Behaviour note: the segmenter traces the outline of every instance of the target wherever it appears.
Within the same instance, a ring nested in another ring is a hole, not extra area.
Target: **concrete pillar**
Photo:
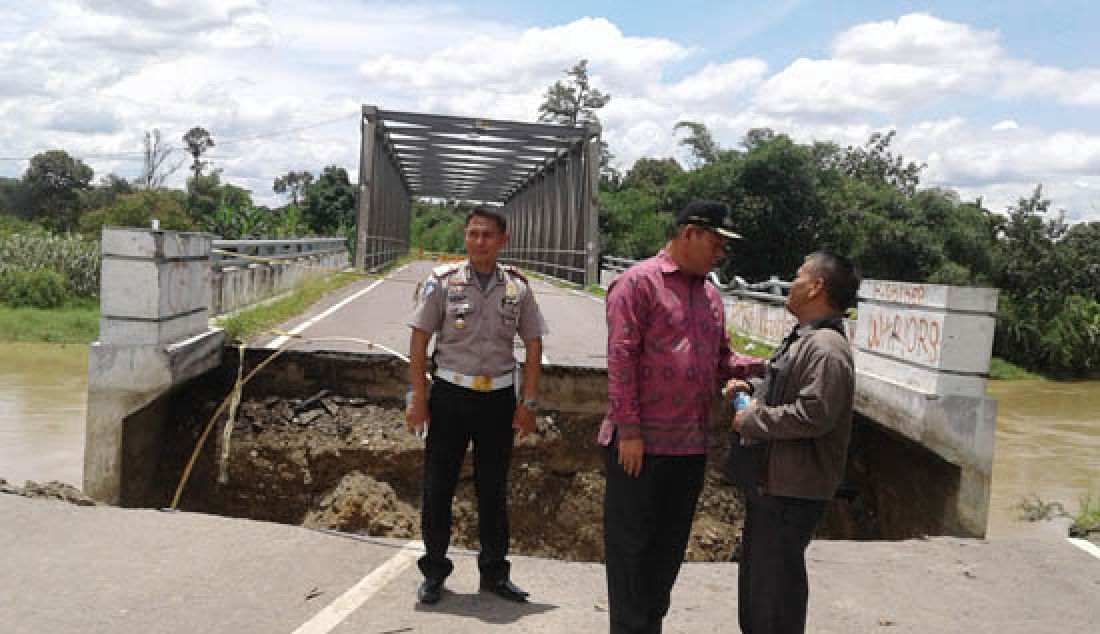
[[[861,286],[857,321],[853,342],[857,372],[857,408],[868,417],[931,450],[960,470],[958,493],[944,510],[945,528],[951,535],[984,536],[986,530],[995,433],[996,401],[986,396],[998,294],[997,289],[960,287],[867,280]]]
[[[142,451],[153,451],[152,437],[159,435],[159,429],[125,429],[125,420],[167,390],[219,364],[224,332],[208,329],[208,305],[211,294],[210,235],[139,229],[104,228],[102,235],[101,308],[100,339],[90,346],[84,477],[84,491],[94,498],[113,504],[120,504],[126,467],[148,472],[150,456]]]

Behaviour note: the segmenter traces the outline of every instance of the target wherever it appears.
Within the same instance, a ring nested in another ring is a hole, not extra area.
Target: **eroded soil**
[[[181,508],[396,538],[418,538],[423,442],[405,430],[402,403],[375,403],[320,392],[307,400],[270,398],[242,402],[231,437],[226,483],[217,482],[219,446],[209,447],[195,472],[201,472],[189,486]],[[550,413],[538,418],[538,432],[516,443],[509,480],[509,505],[513,553],[585,561],[603,560],[602,513],[604,487],[601,449],[594,443],[599,417]],[[693,561],[728,561],[739,538],[743,504],[732,488],[721,484],[716,468],[720,450],[716,446],[693,528],[687,558]],[[454,545],[477,549],[477,514],[469,453],[454,500]],[[176,474],[192,448],[200,426],[198,417],[181,423],[176,453],[167,457],[168,473]],[[210,437],[221,439],[221,424]]]

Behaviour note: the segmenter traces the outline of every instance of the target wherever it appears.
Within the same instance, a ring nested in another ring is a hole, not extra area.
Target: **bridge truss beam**
[[[408,250],[412,197],[444,199],[493,206],[508,219],[511,241],[501,260],[581,284],[598,283],[597,202],[600,127],[518,122],[382,110],[370,105],[363,107],[355,263],[359,268],[374,269],[391,261]]]

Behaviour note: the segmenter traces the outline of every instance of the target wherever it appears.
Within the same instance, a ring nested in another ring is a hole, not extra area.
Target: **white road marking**
[[[604,298],[593,295],[587,292],[574,290],[572,289],[566,289],[572,293],[584,297],[601,304],[605,302]]]
[[[1069,542],[1091,555],[1099,559],[1100,559],[1100,547],[1099,547],[1087,540],[1075,538],[1066,538]]]
[[[377,592],[397,577],[415,561],[423,551],[422,542],[410,541],[403,545],[395,555],[363,578],[355,585],[319,612],[311,619],[295,630],[293,634],[326,634],[335,628]]]
[[[410,265],[406,264],[361,290],[348,297],[327,309],[321,313],[295,327],[289,331],[291,335],[295,335],[299,334],[323,319],[331,315],[348,304],[369,292],[392,276],[400,272]],[[289,337],[285,336],[279,336],[267,344],[265,348],[272,349],[276,349],[285,344]]]

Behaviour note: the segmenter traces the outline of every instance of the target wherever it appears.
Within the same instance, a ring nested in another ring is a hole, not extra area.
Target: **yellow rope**
[[[408,357],[388,347],[360,338],[335,336],[307,338],[300,335],[276,329],[271,329],[265,333],[288,338],[275,352],[242,378],[246,345],[243,341],[238,346],[239,356],[238,376],[232,389],[207,422],[184,469],[169,508],[176,509],[193,468],[210,432],[218,418],[232,402],[230,414],[223,432],[223,442],[218,481],[223,484],[228,481],[228,472],[229,438],[232,432],[236,409],[244,386],[260,371],[289,348],[294,343],[319,342],[326,341],[355,342],[364,344],[370,349],[377,347],[409,364]],[[429,380],[431,375],[425,373]]]

